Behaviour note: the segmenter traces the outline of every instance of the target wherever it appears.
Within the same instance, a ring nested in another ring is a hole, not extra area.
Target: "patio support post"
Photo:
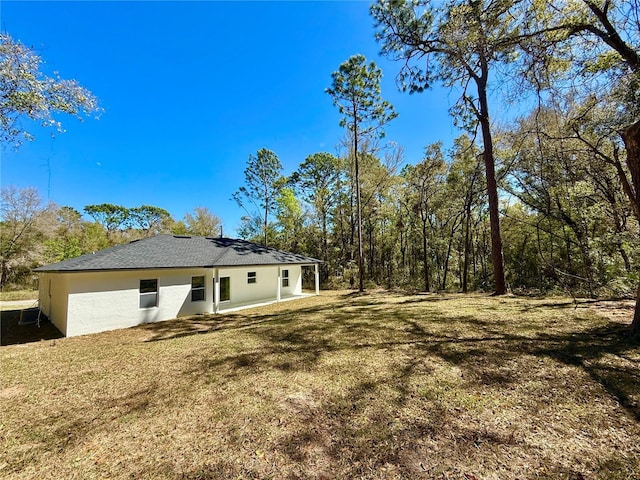
[[[277,292],[276,301],[279,303],[281,300],[281,270],[282,270],[281,266],[278,266],[277,281]]]
[[[314,264],[315,269],[314,273],[315,281],[315,294],[318,295],[319,295],[319,274],[318,263]]]
[[[214,312],[215,314],[219,313],[220,305],[220,281],[219,270],[217,267],[214,271]]]

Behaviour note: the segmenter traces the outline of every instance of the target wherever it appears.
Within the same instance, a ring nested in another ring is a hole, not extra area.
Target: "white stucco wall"
[[[111,330],[201,313],[212,313],[214,309],[213,301],[215,268],[202,268],[198,269],[173,269],[91,272],[55,273],[40,273],[39,307],[65,336],[74,336]],[[278,266],[219,268],[219,277],[230,277],[230,301],[221,303],[221,309],[277,299]],[[140,282],[144,279],[158,279],[158,306],[149,308],[140,308]],[[289,270],[289,287],[281,287],[281,298],[302,293],[302,278],[300,265],[288,265],[280,268]],[[205,275],[205,301],[191,302],[191,277]],[[256,284],[249,284],[247,280],[249,271],[256,272]]]
[[[41,273],[39,281],[39,308],[60,331],[66,335],[67,325],[67,312],[68,304],[67,300],[69,280],[69,274],[49,273]]]
[[[179,269],[105,272],[80,272],[72,274],[69,281],[67,327],[66,336],[73,336],[127,327],[212,311],[212,288],[213,269]],[[158,279],[158,306],[149,308],[140,308],[140,282],[144,279]],[[191,302],[191,277],[205,275],[205,301]]]
[[[221,303],[221,309],[232,308],[239,305],[244,305],[256,301],[275,300],[277,296],[278,274],[278,266],[257,266],[253,267],[239,267],[219,268],[219,277],[230,277],[230,301]],[[302,284],[301,267],[298,265],[289,265],[281,269],[289,269],[289,287],[281,288],[281,297],[302,293]],[[252,284],[248,284],[248,272],[256,272],[256,283]]]
[[[300,295],[302,292],[302,269],[300,265],[292,265],[290,266],[282,267],[283,270],[288,268],[289,272],[289,287],[283,287],[281,294],[284,295]]]

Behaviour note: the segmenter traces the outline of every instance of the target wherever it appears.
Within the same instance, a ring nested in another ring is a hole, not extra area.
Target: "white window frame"
[[[206,277],[203,275],[196,276],[192,276],[191,281],[191,302],[199,302],[206,301]],[[199,279],[202,278],[202,286],[194,287],[194,279]],[[202,298],[194,300],[194,292],[202,292]]]
[[[139,279],[139,308],[144,309],[157,308],[159,304],[159,283],[157,278],[150,279]],[[143,287],[142,282],[150,282],[155,281],[155,291],[147,292],[143,292]],[[155,300],[154,305],[142,306],[142,299],[150,298],[155,295]]]
[[[251,271],[247,272],[247,284],[257,284],[257,272],[255,271]]]
[[[282,282],[282,287],[284,288],[288,288],[289,286],[289,270],[287,269],[283,269],[281,274]]]

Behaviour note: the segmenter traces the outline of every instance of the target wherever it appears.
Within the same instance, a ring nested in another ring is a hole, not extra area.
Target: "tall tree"
[[[185,228],[184,233],[193,235],[204,236],[219,236],[221,231],[222,223],[221,219],[206,207],[195,207],[193,213],[186,213],[184,219]]]
[[[505,294],[506,290],[499,212],[499,205],[488,95],[490,79],[496,78],[499,73],[498,66],[512,60],[518,38],[520,18],[514,10],[517,2],[513,0],[488,1],[482,0],[454,0],[435,6],[430,0],[398,1],[379,0],[370,9],[376,23],[376,37],[382,44],[382,54],[392,59],[404,62],[399,78],[401,88],[410,92],[421,92],[435,81],[441,81],[445,86],[461,88],[461,95],[452,110],[459,122],[469,127],[480,127],[484,149],[483,154],[488,196],[491,230],[492,260],[496,294]]]
[[[319,221],[322,234],[321,243],[321,259],[325,262],[321,265],[322,281],[326,280],[328,273],[328,246],[330,213],[339,194],[338,183],[340,175],[340,159],[328,153],[316,153],[307,157],[292,176],[291,180],[302,194],[303,200],[313,206],[314,212]]]
[[[124,206],[107,203],[102,204],[88,205],[84,207],[84,212],[91,217],[98,223],[102,225],[106,231],[110,241],[114,242],[115,240],[114,235],[117,230],[127,227],[130,219],[130,210]]]
[[[431,288],[429,264],[430,262],[429,231],[430,217],[434,215],[433,199],[438,189],[442,187],[444,180],[445,165],[440,142],[426,146],[424,158],[421,162],[414,166],[407,166],[403,172],[411,195],[411,209],[418,218],[421,228],[423,267],[424,289],[428,292]]]
[[[41,226],[41,219],[52,207],[44,205],[36,189],[31,187],[20,189],[13,186],[2,187],[0,195],[0,288],[4,288],[7,283],[16,278],[15,272],[22,268],[28,271],[34,261],[37,261],[38,251],[42,244],[43,232]]]
[[[42,62],[41,58],[29,48],[5,33],[0,33],[0,141],[3,146],[13,145],[17,147],[25,140],[32,140],[33,136],[20,123],[20,119],[25,117],[40,123],[45,127],[53,127],[62,132],[62,123],[53,115],[59,113],[68,114],[81,118],[99,111],[97,99],[93,94],[74,80],[64,80],[58,77],[53,78],[45,75],[40,69]]]
[[[332,73],[332,86],[325,91],[331,96],[342,117],[340,125],[346,128],[352,143],[351,147],[354,163],[354,173],[356,204],[356,221],[358,248],[359,291],[364,291],[364,263],[362,229],[362,210],[360,190],[360,179],[359,158],[361,153],[360,148],[365,139],[384,136],[383,126],[395,118],[397,114],[390,103],[381,98],[380,82],[382,77],[382,72],[374,62],[367,63],[366,58],[362,55],[354,55],[340,65],[339,70]]]
[[[162,225],[168,222],[171,218],[170,213],[166,210],[156,206],[146,205],[141,205],[143,206],[131,208],[129,211],[130,222],[132,227],[141,229],[145,236],[153,235],[159,233],[162,229]]]
[[[234,200],[247,211],[248,215],[252,218],[252,214],[247,207],[251,204],[262,212],[263,224],[263,245],[268,246],[268,238],[269,214],[276,210],[276,201],[283,184],[281,175],[282,165],[278,157],[273,151],[263,148],[257,151],[257,155],[250,155],[244,172],[245,176],[245,186],[241,186],[233,195]]]
[[[588,21],[573,30],[577,33],[597,38],[619,56],[619,66],[626,74],[623,81],[630,87],[624,99],[633,98],[631,108],[626,108],[635,118],[629,119],[627,125],[620,125],[619,132],[626,149],[626,164],[630,175],[630,182],[619,168],[619,175],[634,212],[640,222],[640,114],[638,92],[640,85],[640,23],[638,19],[638,2],[634,0],[628,2],[625,10],[615,9],[615,3],[610,0],[606,0],[599,2],[592,0],[582,0],[593,16]],[[636,337],[640,337],[640,281],[636,293],[636,305],[630,333]]]

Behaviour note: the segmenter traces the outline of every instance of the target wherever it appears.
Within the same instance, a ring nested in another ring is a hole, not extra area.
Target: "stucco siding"
[[[212,312],[213,269],[194,269],[149,270],[106,272],[80,272],[72,274],[69,282],[68,321],[67,337],[122,328],[200,313]],[[140,308],[140,280],[157,279],[158,291],[157,306],[146,308]],[[193,276],[205,276],[205,300],[191,302],[191,281]]]
[[[40,307],[61,332],[67,336],[74,336],[111,330],[201,313],[212,313],[214,309],[214,268],[185,268],[181,269],[130,270],[93,272],[41,273],[39,293]],[[250,266],[218,268],[219,277],[230,277],[230,300],[220,303],[221,310],[276,300],[278,288],[278,271],[288,270],[289,285],[280,289],[281,299],[302,293],[301,265],[272,266]],[[152,297],[152,301],[157,298],[156,306],[141,309],[141,280],[157,280],[157,297]],[[192,277],[205,276],[204,300],[192,301]],[[250,284],[248,272],[255,272],[255,282]]]
[[[292,265],[288,266],[283,266],[281,270],[288,270],[289,274],[289,287],[282,287],[281,292],[281,296],[294,295],[298,295],[302,293],[302,277],[301,273],[302,271],[300,265]]]
[[[277,294],[277,266],[259,267],[220,268],[219,273],[221,278],[226,277],[230,277],[230,301],[220,303],[225,308],[248,303],[255,300],[275,299]],[[248,283],[248,272],[256,272],[256,283]]]
[[[47,274],[41,274],[39,282],[39,307],[41,310],[58,329],[62,333],[67,335],[68,290],[69,274],[51,273]]]

